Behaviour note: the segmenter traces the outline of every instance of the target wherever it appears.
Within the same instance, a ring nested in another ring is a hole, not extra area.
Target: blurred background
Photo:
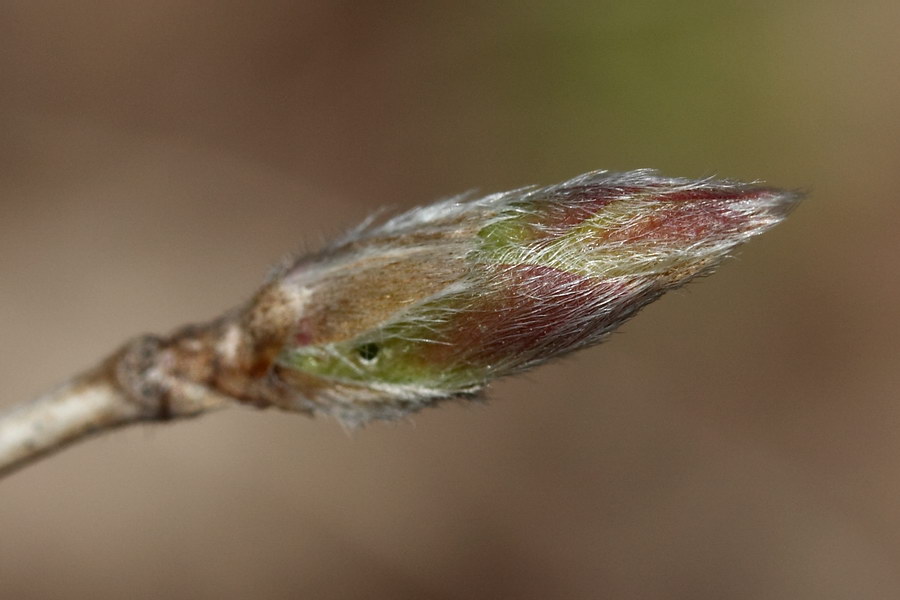
[[[149,2],[5,0],[0,6],[0,371],[2,407],[27,399],[96,361],[131,336],[209,318],[249,297],[272,264],[287,253],[316,246],[384,206],[400,209],[471,189],[489,192],[565,179],[588,170],[652,167],[675,176],[719,175],[811,190],[811,195],[787,223],[745,247],[714,276],[652,304],[609,343],[494,387],[489,405],[452,405],[348,435],[335,421],[239,408],[173,426],[136,428],[85,443],[0,481],[0,597],[12,599],[546,598],[897,598],[900,594],[900,374],[897,369],[900,187],[900,2],[520,2],[159,1]]]

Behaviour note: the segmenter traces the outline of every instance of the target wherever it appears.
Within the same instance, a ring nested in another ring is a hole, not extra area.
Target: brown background
[[[335,422],[239,409],[172,426],[139,428],[91,441],[0,482],[0,598],[102,598],[410,598],[900,598],[900,376],[897,364],[900,219],[900,4],[894,0],[854,2],[418,2],[375,3],[259,1],[54,2],[11,0],[0,3],[0,376],[3,406],[31,397],[96,360],[131,335],[206,319],[246,298],[279,256],[337,234],[380,206],[406,207],[474,187],[489,192],[532,183],[551,183],[590,169],[654,167],[675,176],[725,175],[811,189],[812,195],[788,223],[746,247],[716,275],[650,307],[610,343],[493,388],[492,404],[426,411],[409,423],[378,425],[349,436]]]

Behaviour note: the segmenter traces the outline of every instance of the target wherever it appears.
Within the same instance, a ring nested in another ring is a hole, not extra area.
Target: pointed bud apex
[[[330,413],[353,425],[375,418],[396,418],[440,399],[476,393],[494,378],[519,372],[561,355],[597,343],[646,304],[695,277],[709,272],[737,245],[779,223],[800,198],[796,193],[728,181],[664,178],[649,170],[618,174],[594,172],[552,187],[523,189],[474,200],[453,199],[407,212],[379,226],[365,226],[315,256],[304,258],[280,274],[271,287],[293,301],[295,320],[277,355],[275,372],[281,384],[296,392],[292,407]]]

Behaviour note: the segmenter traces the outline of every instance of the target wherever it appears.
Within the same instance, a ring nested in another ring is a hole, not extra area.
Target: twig
[[[143,338],[134,342],[94,369],[73,378],[46,394],[0,414],[0,477],[7,475],[33,461],[58,451],[79,440],[128,425],[150,421],[166,421],[175,418],[193,416],[225,405],[225,401],[206,391],[196,395],[193,404],[183,401],[174,406],[164,401],[164,395],[149,391],[155,387],[148,371],[137,371],[134,354],[147,346],[146,340],[154,338]],[[136,376],[142,380],[147,389],[143,394],[137,394],[123,386],[123,382],[132,381]],[[154,398],[160,401],[154,404]]]
[[[91,434],[109,430],[141,420],[141,412],[136,405],[128,401],[123,392],[102,373],[93,372],[67,382],[51,392],[0,415],[0,476],[5,475],[35,459],[61,449],[71,443]]]

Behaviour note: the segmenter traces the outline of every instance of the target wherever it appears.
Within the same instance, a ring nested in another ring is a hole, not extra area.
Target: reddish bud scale
[[[620,321],[628,300],[634,301],[633,282],[590,278],[539,265],[490,265],[491,275],[498,283],[492,291],[474,298],[470,307],[449,320],[435,336],[442,342],[423,347],[424,360],[448,370],[481,369],[488,372],[500,369],[519,370],[526,368],[534,361],[540,361],[576,346],[584,345],[603,335],[605,329]]]
[[[536,231],[542,233],[541,237],[556,237],[563,234],[568,230],[596,216],[601,209],[610,203],[622,198],[627,198],[641,191],[635,187],[617,187],[609,188],[598,185],[588,186],[576,186],[560,191],[556,196],[549,199],[543,212],[531,217],[526,220]]]

